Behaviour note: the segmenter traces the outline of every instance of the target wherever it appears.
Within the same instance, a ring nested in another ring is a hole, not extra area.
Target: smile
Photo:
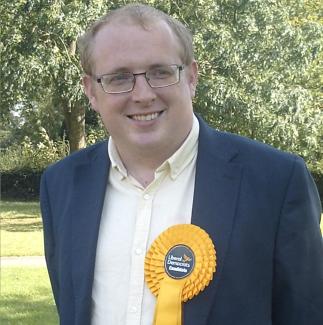
[[[131,119],[139,121],[150,121],[155,119],[163,112],[155,112],[155,113],[135,115],[130,116]]]

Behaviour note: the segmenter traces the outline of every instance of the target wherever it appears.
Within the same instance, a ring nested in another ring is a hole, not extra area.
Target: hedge
[[[323,207],[323,174],[313,174],[314,182],[315,180],[316,186],[317,186],[321,201],[322,209]]]
[[[37,171],[26,169],[20,170],[8,172],[4,172],[0,174],[1,189],[2,194],[2,198],[14,199],[31,200],[38,199],[39,197],[40,180],[42,171]],[[313,176],[317,186],[320,196],[322,205],[323,207],[323,175],[314,174]]]
[[[0,174],[1,189],[1,194],[2,198],[8,199],[29,200],[34,200],[39,198],[40,180],[42,171],[24,170],[17,170],[19,171],[4,172]]]

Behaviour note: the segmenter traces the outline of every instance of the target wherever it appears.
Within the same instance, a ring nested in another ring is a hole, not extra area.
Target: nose
[[[138,103],[143,103],[148,104],[154,101],[156,97],[156,93],[155,93],[154,89],[151,88],[146,79],[144,74],[139,74],[135,76],[135,82],[134,87],[131,93],[132,95],[133,100]]]

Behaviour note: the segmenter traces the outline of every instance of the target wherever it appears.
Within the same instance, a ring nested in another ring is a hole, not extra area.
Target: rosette
[[[145,262],[145,280],[152,293],[157,297],[157,302],[155,310],[154,325],[181,325],[181,304],[192,298],[205,289],[213,278],[213,274],[216,269],[216,255],[214,246],[212,241],[208,234],[198,226],[190,224],[179,224],[171,227],[159,235],[152,244],[146,255]]]

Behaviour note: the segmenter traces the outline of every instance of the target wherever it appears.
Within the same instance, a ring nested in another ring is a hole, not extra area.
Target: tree
[[[211,124],[220,129],[237,133],[269,143],[279,148],[297,153],[304,157],[310,165],[313,171],[318,172],[322,166],[323,157],[321,148],[323,133],[322,121],[323,116],[319,106],[318,73],[318,63],[320,51],[322,47],[322,22],[317,19],[309,19],[316,8],[308,6],[309,2],[301,1],[241,0],[204,1],[185,3],[181,1],[159,2],[162,7],[191,26],[195,37],[195,44],[200,70],[200,78],[195,107]],[[301,19],[302,23],[296,23],[295,17]]]
[[[104,1],[97,0],[89,1],[54,1],[27,0],[0,4],[0,17],[3,24],[1,31],[1,72],[3,84],[1,88],[1,111],[2,117],[17,106],[27,108],[32,102],[34,107],[39,108],[38,104],[44,102],[44,98],[53,105],[52,109],[58,111],[63,116],[71,151],[84,147],[85,143],[85,111],[87,106],[80,83],[81,73],[78,57],[76,53],[76,40],[90,21],[101,15],[105,7]]]
[[[167,1],[151,0],[147,2],[177,18],[192,28],[200,72],[200,79],[194,108],[217,128],[245,135],[302,155],[316,172],[323,172],[322,153],[320,147],[323,136],[322,116],[319,104],[321,94],[319,66],[322,44],[322,21],[316,13],[320,7],[320,1],[286,0],[198,0],[194,1],[172,0]],[[0,5],[0,17],[2,22],[0,52],[0,66],[2,78],[0,110],[4,114],[18,105],[27,107],[32,101],[36,110],[42,106],[44,95],[53,105],[53,109],[59,111],[64,118],[72,151],[84,145],[84,119],[87,105],[80,84],[81,71],[76,50],[76,39],[90,22],[108,10],[133,1],[73,0],[67,1],[53,0],[41,1],[21,0]]]

